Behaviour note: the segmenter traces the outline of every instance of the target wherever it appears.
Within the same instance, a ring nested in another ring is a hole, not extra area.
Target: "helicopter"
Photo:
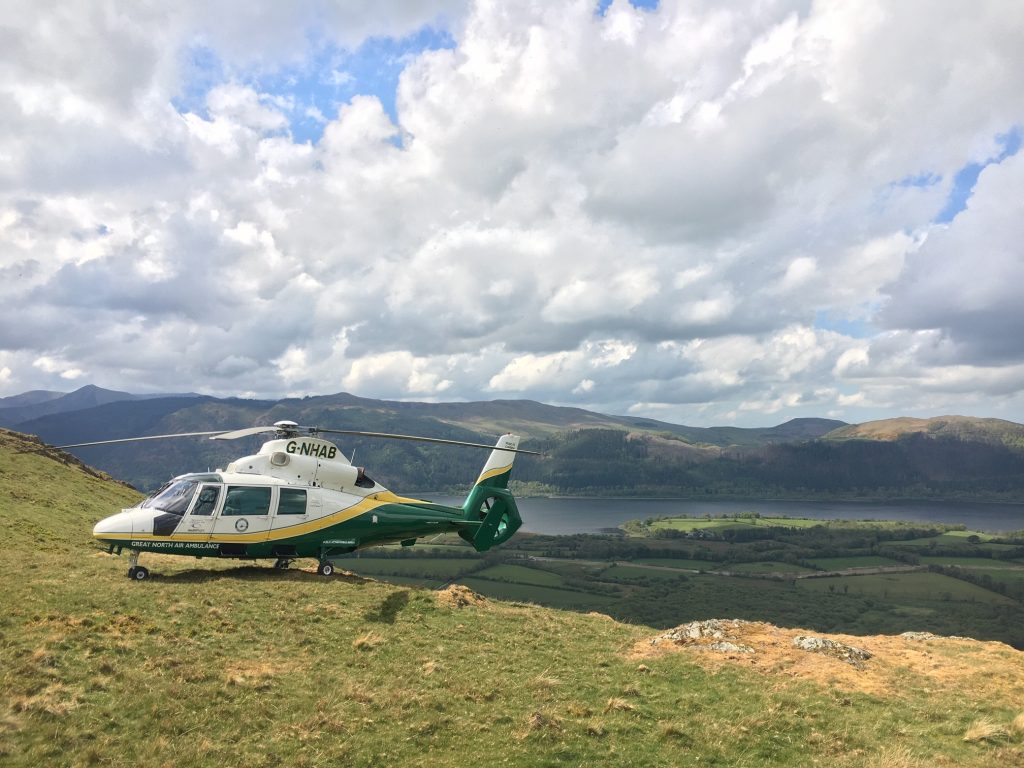
[[[225,432],[192,432],[56,446],[61,449],[169,438],[207,436],[214,440],[229,440],[265,433],[273,433],[256,454],[235,459],[222,470],[177,475],[137,505],[98,521],[93,530],[94,539],[112,555],[129,550],[128,577],[139,582],[150,577],[149,570],[138,562],[142,553],[245,559],[275,558],[274,568],[287,569],[296,558],[317,558],[319,575],[329,576],[335,571],[334,559],[359,549],[389,543],[411,546],[420,538],[453,531],[480,552],[509,540],[523,523],[508,483],[516,453],[541,454],[519,449],[519,435],[503,434],[494,445],[407,435],[301,426],[291,420]],[[396,495],[358,468],[323,434],[339,434],[414,441],[490,449],[490,454],[461,508]]]

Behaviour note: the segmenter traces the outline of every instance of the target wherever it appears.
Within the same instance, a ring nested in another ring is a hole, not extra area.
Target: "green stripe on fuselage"
[[[323,527],[293,536],[280,536],[280,528],[273,531],[278,536],[268,541],[266,531],[245,535],[210,536],[207,540],[196,541],[197,535],[193,533],[163,537],[147,536],[134,538],[127,533],[98,539],[104,544],[143,551],[206,557],[270,558],[279,556],[283,552],[295,557],[320,557],[325,542],[339,542],[326,546],[336,549],[356,549],[458,530],[464,523],[464,513],[462,509],[427,502],[417,503],[390,503],[382,504],[336,524],[325,523]],[[227,552],[221,553],[221,545],[226,545]]]

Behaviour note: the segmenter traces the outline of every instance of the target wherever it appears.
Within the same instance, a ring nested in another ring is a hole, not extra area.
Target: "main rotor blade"
[[[228,432],[208,433],[207,434],[215,435],[210,439],[219,440],[230,440],[267,432],[276,432],[281,431],[281,428],[276,426],[261,426],[255,427],[245,428]]]
[[[53,448],[62,449],[111,444],[163,439],[182,437],[187,437],[213,435],[220,434],[220,431],[210,432],[211,431],[203,432],[178,433],[163,435],[137,437],[107,440],[55,446]]]
[[[340,434],[365,437],[392,439],[425,442],[430,443],[471,447],[534,455],[543,455],[539,452],[520,449],[503,448],[493,445],[462,441],[406,435],[363,431],[316,428],[310,428],[311,433],[321,433]]]

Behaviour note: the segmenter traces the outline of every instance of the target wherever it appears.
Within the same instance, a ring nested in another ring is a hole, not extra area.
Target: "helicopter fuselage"
[[[293,558],[316,557],[323,563],[361,547],[397,542],[410,546],[417,538],[455,531],[480,550],[507,539],[522,524],[513,498],[504,486],[512,461],[508,448],[515,448],[519,439],[503,435],[462,508],[395,495],[354,466],[334,444],[319,438],[305,437],[267,441],[257,454],[236,460],[221,471],[179,475],[140,504],[97,522],[92,535],[113,553],[129,548],[135,560],[141,551],[199,557],[274,558],[286,563]]]

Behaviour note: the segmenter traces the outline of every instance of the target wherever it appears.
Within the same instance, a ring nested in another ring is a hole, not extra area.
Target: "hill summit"
[[[230,562],[164,557],[158,574],[142,584],[125,579],[123,561],[96,550],[89,539],[93,521],[139,499],[136,493],[54,453],[21,452],[38,446],[14,433],[0,433],[0,507],[4,512],[7,552],[0,562],[6,605],[0,624],[0,757],[6,766],[101,764],[113,758],[141,767],[175,764],[405,766],[517,765],[928,766],[1008,766],[1024,761],[1024,655],[1001,644],[928,637],[814,637],[869,652],[859,667],[837,656],[795,648],[793,638],[807,632],[753,622],[705,621],[711,635],[685,628],[674,639],[650,627],[622,624],[605,617],[485,600],[458,586],[441,593],[344,574],[325,579],[308,570],[279,571]]]

